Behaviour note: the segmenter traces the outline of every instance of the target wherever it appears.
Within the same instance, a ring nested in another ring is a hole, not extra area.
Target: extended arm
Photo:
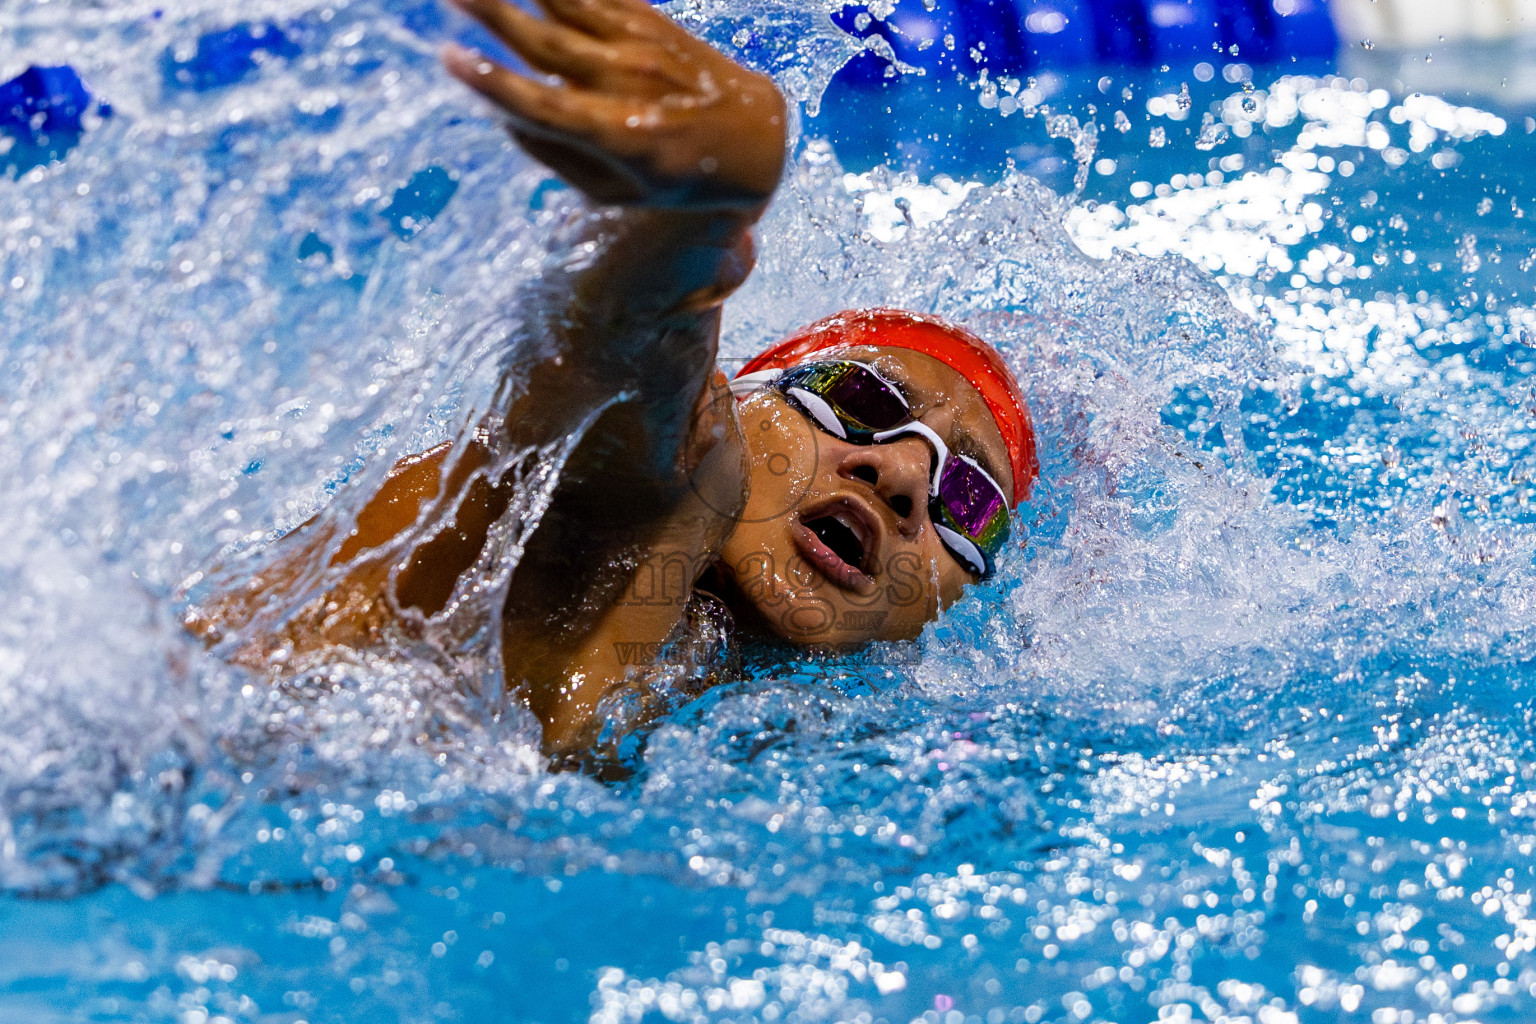
[[[503,614],[503,653],[509,675],[522,680],[551,750],[579,743],[597,701],[625,670],[613,661],[613,639],[660,640],[678,608],[648,619],[646,609],[614,609],[638,558],[665,548],[697,552],[719,537],[729,499],[698,501],[700,487],[742,493],[741,463],[720,445],[710,451],[708,393],[718,339],[720,305],[751,271],[751,228],[779,182],[785,147],[785,106],[776,87],[689,35],[642,0],[541,0],[543,20],[498,0],[461,0],[461,5],[534,67],[559,79],[536,81],[454,47],[444,54],[449,71],[502,107],[520,144],[593,200],[624,207],[601,221],[597,258],[577,273],[550,329],[567,357],[533,366],[522,404],[507,418],[508,440],[520,448],[569,434],[573,410],[586,414],[611,402],[568,461],[547,515],[523,552]]]
[[[595,255],[547,288],[540,331],[554,342],[554,355],[529,367],[518,404],[505,415],[506,438],[516,450],[566,437],[583,417],[612,402],[567,464],[550,533],[575,523],[593,548],[613,547],[616,534],[656,521],[683,498],[700,457],[692,432],[714,367],[721,304],[752,268],[751,228],[777,186],[785,149],[785,106],[773,81],[741,67],[682,29],[643,0],[540,0],[542,19],[500,0],[457,0],[544,78],[527,77],[454,45],[443,53],[449,71],[502,108],[519,143],[597,203],[618,206],[591,224]],[[525,576],[535,571],[538,551],[531,551]]]
[[[519,74],[471,51],[449,46],[443,57],[450,72],[501,108],[523,147],[606,210],[594,214],[566,266],[541,282],[544,307],[527,317],[546,342],[539,361],[521,366],[515,401],[496,411],[497,434],[404,460],[363,510],[332,563],[353,565],[312,618],[283,628],[283,642],[364,642],[380,620],[381,602],[432,614],[443,607],[511,497],[511,482],[486,476],[504,454],[558,442],[586,423],[546,513],[523,553],[503,615],[507,670],[524,682],[552,747],[577,734],[602,688],[623,673],[605,662],[598,637],[635,552],[671,544],[696,551],[704,541],[679,532],[722,530],[732,488],[741,495],[740,460],[710,449],[726,430],[699,430],[719,417],[708,408],[722,303],[752,269],[751,229],[779,181],[785,146],[785,107],[773,82],[730,61],[641,0],[540,0],[541,18],[498,0],[457,0],[543,78]],[[317,548],[293,536],[292,556],[241,594],[194,615],[192,626],[216,637],[285,586]],[[422,526],[400,559],[364,558],[371,549],[386,550],[412,526]],[[699,501],[699,487],[716,487],[725,498]],[[690,501],[698,508],[698,526],[683,528]],[[593,684],[578,695],[572,685],[573,671]],[[242,656],[259,658],[267,640]]]

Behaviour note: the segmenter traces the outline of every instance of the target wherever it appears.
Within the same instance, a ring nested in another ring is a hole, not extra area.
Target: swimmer
[[[996,352],[968,331],[935,317],[890,310],[849,311],[819,321],[750,361],[732,381],[716,365],[722,303],[746,278],[753,264],[752,230],[781,177],[786,147],[786,103],[770,79],[739,66],[640,0],[539,0],[542,17],[498,0],[456,0],[541,76],[520,74],[480,54],[450,45],[442,57],[450,73],[501,109],[517,142],[591,201],[594,254],[574,272],[545,325],[549,344],[479,433],[402,461],[360,512],[348,538],[328,557],[338,583],[272,635],[246,639],[235,660],[270,664],[273,652],[382,643],[393,621],[439,614],[475,565],[494,523],[507,512],[522,463],[506,468],[503,453],[549,451],[579,436],[511,575],[499,625],[505,679],[542,722],[545,752],[564,756],[592,747],[612,696],[642,685],[649,662],[664,661],[692,633],[741,629],[811,648],[913,638],[970,583],[989,575],[1008,535],[1011,509],[1029,493],[1037,467],[1029,413],[1018,384]],[[276,566],[236,594],[194,611],[188,623],[212,640],[238,633],[271,596],[302,577],[325,546],[301,528],[278,543],[289,546]]]

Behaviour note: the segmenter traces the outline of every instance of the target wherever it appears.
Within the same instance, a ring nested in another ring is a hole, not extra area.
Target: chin
[[[857,606],[837,599],[840,594],[829,599],[813,591],[797,593],[771,606],[755,605],[754,612],[763,628],[782,640],[800,647],[842,650],[860,648],[876,642],[914,639],[920,634],[923,624],[907,622],[885,603]]]
[[[720,557],[734,593],[732,602],[743,625],[800,647],[843,649],[861,647],[874,642],[915,639],[928,619],[924,613],[937,605],[930,590],[922,586],[918,570],[877,574],[872,584],[858,590],[837,585],[811,565],[797,547],[788,521],[747,525],[727,542]]]

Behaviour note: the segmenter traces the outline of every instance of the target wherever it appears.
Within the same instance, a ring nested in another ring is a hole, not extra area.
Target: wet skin
[[[721,303],[751,272],[751,229],[777,185],[785,150],[785,105],[771,80],[737,66],[640,0],[540,0],[542,19],[495,0],[461,0],[460,5],[547,78],[530,78],[456,47],[443,54],[448,70],[499,107],[522,146],[601,206],[586,225],[592,259],[545,275],[541,294],[563,294],[563,306],[545,312],[546,360],[520,370],[521,384],[477,433],[401,462],[352,524],[317,522],[285,537],[270,569],[188,614],[188,625],[242,664],[267,672],[296,652],[381,643],[443,609],[514,496],[513,477],[535,449],[579,437],[539,524],[528,536],[499,614],[505,678],[543,723],[546,751],[571,752],[592,744],[599,700],[634,676],[629,650],[658,648],[678,626],[699,575],[712,569],[739,615],[796,644],[835,645],[912,637],[971,577],[940,544],[926,513],[932,450],[914,436],[877,446],[853,446],[820,432],[775,394],[761,393],[737,406],[715,366]],[[1001,435],[977,392],[956,372],[930,357],[898,349],[848,350],[902,385],[915,412],[956,450],[975,456],[1010,493],[1012,483]],[[294,611],[291,594],[310,592],[319,577],[323,595]],[[823,543],[830,517],[842,525],[835,544]]]
[[[749,397],[739,408],[750,464],[750,491],[742,514],[719,551],[718,562],[761,624],[792,643],[840,646],[914,637],[943,608],[953,603],[973,576],[943,547],[928,517],[928,490],[935,453],[926,441],[912,435],[879,445],[854,445],[821,431],[777,393],[766,390]],[[847,358],[869,363],[900,386],[915,414],[955,451],[975,457],[1011,494],[1012,476],[1002,435],[981,397],[961,374],[935,358],[900,348],[849,348],[818,354],[817,359]],[[808,525],[827,515],[837,517],[858,539],[849,564]]]

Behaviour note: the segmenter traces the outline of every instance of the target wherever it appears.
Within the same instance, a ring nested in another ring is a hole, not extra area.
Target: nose
[[[859,480],[871,487],[878,498],[895,513],[902,533],[911,537],[921,528],[920,517],[926,511],[929,478],[934,454],[927,443],[918,437],[904,437],[882,444],[866,446],[849,446],[839,465],[839,475],[846,479]]]

